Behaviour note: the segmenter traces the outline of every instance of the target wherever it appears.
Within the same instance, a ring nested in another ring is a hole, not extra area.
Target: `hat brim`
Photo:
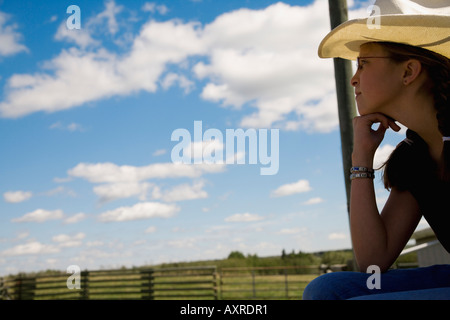
[[[450,16],[430,15],[386,15],[384,16],[372,17],[361,19],[350,20],[340,25],[331,31],[322,41],[319,46],[318,53],[320,58],[341,58],[351,60],[355,60],[359,53],[360,46],[365,43],[372,42],[393,42],[417,46],[440,54],[450,59]],[[377,22],[377,18],[380,24],[378,30],[372,23]]]

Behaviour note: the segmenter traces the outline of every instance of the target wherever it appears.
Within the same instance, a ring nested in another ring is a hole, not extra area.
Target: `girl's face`
[[[369,43],[361,46],[360,50],[358,70],[352,78],[351,83],[355,89],[356,101],[360,115],[362,115],[379,112],[389,116],[395,107],[403,81],[401,66],[389,59],[389,54],[382,46],[375,43]]]

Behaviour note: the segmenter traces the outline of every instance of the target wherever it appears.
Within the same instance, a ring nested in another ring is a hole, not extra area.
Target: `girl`
[[[388,270],[410,238],[422,216],[426,219],[444,248],[450,252],[450,187],[450,5],[449,1],[433,1],[433,8],[425,8],[416,1],[385,0],[377,3],[383,14],[380,29],[369,29],[366,19],[348,21],[331,32],[323,41],[318,52],[323,57],[339,57],[351,59],[357,54],[357,71],[351,80],[355,93],[359,116],[354,119],[354,146],[352,158],[350,213],[350,226],[355,257],[361,272],[346,272],[326,274],[312,281],[305,290],[303,299],[450,299],[450,265],[445,265],[403,270]],[[385,165],[384,182],[391,194],[380,214],[376,204],[373,180],[374,175],[373,160],[375,152],[382,141],[387,129],[401,130],[396,121],[407,127],[406,139],[397,146]],[[381,289],[370,289],[366,282],[370,275],[364,272],[371,265],[377,265],[381,271]],[[380,124],[377,130],[371,129],[374,123]],[[356,44],[360,49],[355,52]],[[441,4],[437,9],[436,2]]]

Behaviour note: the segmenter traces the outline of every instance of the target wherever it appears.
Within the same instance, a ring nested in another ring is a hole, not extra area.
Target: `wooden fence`
[[[303,291],[307,284],[317,276],[320,270],[317,266],[294,266],[286,267],[266,267],[244,268],[223,268],[219,271],[220,287],[219,291],[221,300],[276,299],[274,300],[284,299],[301,299]]]
[[[223,268],[219,270],[214,265],[204,267],[140,269],[81,271],[73,282],[71,275],[65,273],[50,275],[5,277],[0,279],[0,299],[29,300],[50,300],[54,299],[63,300],[69,299],[76,300],[121,300],[130,299],[134,300],[147,299],[153,300],[190,299],[213,300],[244,299],[300,299],[305,285],[318,275],[318,267],[285,267],[263,268]],[[79,287],[75,286],[78,280]]]

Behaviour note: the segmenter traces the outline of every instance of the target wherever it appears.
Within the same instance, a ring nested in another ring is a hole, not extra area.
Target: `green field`
[[[67,281],[70,275],[65,272],[52,270],[34,273],[10,275],[0,278],[1,299],[34,300],[67,299],[112,300],[138,299],[165,300],[177,299],[232,300],[269,299],[273,300],[300,299],[307,284],[331,266],[339,266],[340,270],[351,270],[353,256],[351,250],[343,250],[310,254],[301,252],[288,254],[284,252],[279,257],[258,257],[254,255],[245,256],[236,250],[225,259],[208,261],[184,262],[110,270],[82,270],[78,278],[79,288],[69,289]],[[415,263],[415,253],[401,258],[396,264]],[[75,285],[76,281],[70,284]]]

